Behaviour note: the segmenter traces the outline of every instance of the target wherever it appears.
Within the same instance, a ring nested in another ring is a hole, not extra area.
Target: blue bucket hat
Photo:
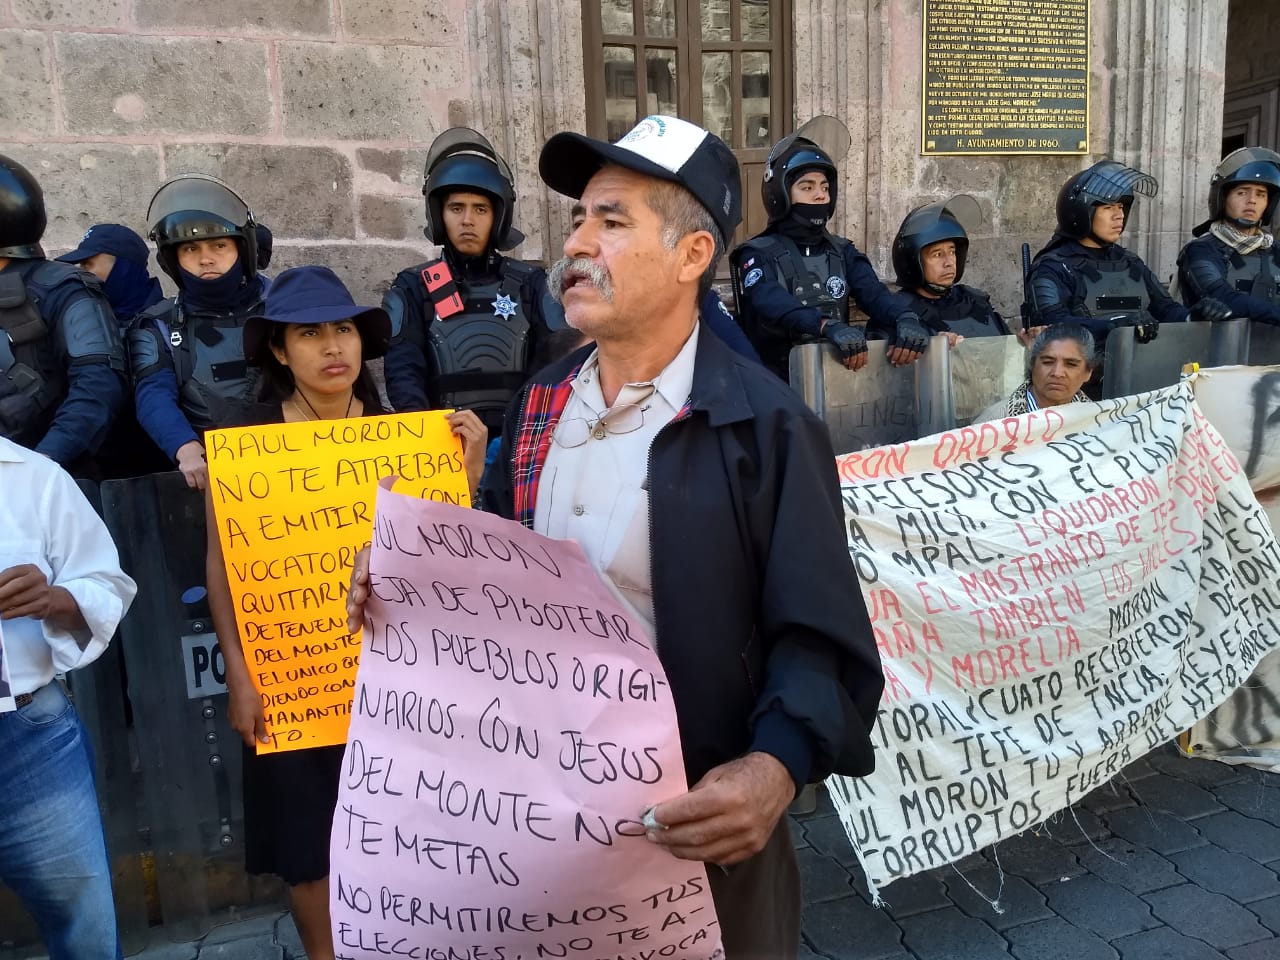
[[[150,250],[141,236],[127,226],[113,223],[104,223],[92,226],[83,236],[78,246],[73,250],[56,258],[60,262],[79,264],[100,253],[108,253],[119,259],[130,261],[145,267],[149,263]]]
[[[269,353],[269,338],[273,323],[298,324],[316,324],[349,320],[354,321],[362,341],[362,360],[372,360],[384,356],[391,337],[391,327],[388,315],[381,308],[357,305],[343,283],[330,268],[319,266],[300,266],[283,271],[271,282],[260,314],[248,318],[243,329],[243,349],[246,362],[252,365],[261,365]]]

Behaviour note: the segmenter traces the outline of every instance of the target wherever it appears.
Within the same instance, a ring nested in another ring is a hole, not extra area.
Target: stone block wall
[[[373,303],[396,272],[433,252],[423,234],[422,163],[435,134],[456,123],[477,126],[511,160],[521,189],[516,221],[529,237],[518,255],[541,260],[564,214],[535,175],[538,148],[554,128],[583,128],[580,31],[556,22],[532,0],[227,0],[209,5],[169,0],[0,0],[0,54],[7,90],[0,102],[0,151],[29,167],[44,187],[50,219],[45,245],[52,255],[71,247],[93,222],[122,221],[145,235],[147,205],[157,185],[178,172],[205,172],[227,179],[276,237],[271,273],[298,263],[325,262],[346,279],[357,297]],[[558,79],[566,70],[577,79],[571,84]]]
[[[517,179],[517,223],[529,238],[516,254],[537,261],[556,257],[568,228],[568,202],[544,189],[535,169],[540,146],[556,130],[585,130],[581,1],[575,0],[225,0],[210,5],[154,0],[0,0],[0,46],[8,94],[0,100],[0,150],[29,166],[46,187],[51,220],[47,241],[53,252],[69,248],[94,221],[119,220],[143,231],[150,194],[166,177],[182,171],[210,172],[228,178],[277,237],[273,270],[308,261],[329,263],[365,299],[376,297],[397,271],[432,252],[422,235],[421,167],[431,138],[450,124],[470,124],[488,135],[511,164]],[[1103,156],[1114,156],[1158,176],[1162,192],[1156,202],[1139,202],[1126,240],[1165,278],[1199,213],[1220,140],[1228,0],[1092,0],[1091,154],[1087,157],[923,157],[919,154],[922,0],[793,0],[796,123],[829,112],[849,124],[855,146],[840,166],[843,181],[836,228],[856,241],[887,276],[891,238],[909,207],[963,191],[978,197],[987,220],[975,233],[966,280],[990,290],[1000,311],[1013,317],[1022,298],[1017,253],[1023,241],[1038,249],[1052,232],[1055,193],[1070,174]],[[1276,0],[1230,0],[1233,23],[1240,11],[1275,7]]]

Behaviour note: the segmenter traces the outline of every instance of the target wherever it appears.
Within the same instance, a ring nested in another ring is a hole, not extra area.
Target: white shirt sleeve
[[[102,654],[136,594],[136,583],[120,569],[118,553],[105,525],[68,474],[59,469],[51,472],[50,481],[42,497],[41,514],[45,521],[45,557],[50,585],[63,587],[75,598],[89,630],[73,631],[58,629],[46,621],[40,624],[51,651],[55,671],[63,672],[89,665]]]

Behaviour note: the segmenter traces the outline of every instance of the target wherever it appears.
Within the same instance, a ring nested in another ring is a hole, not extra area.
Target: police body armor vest
[[[842,250],[833,244],[826,244],[805,254],[794,241],[783,235],[770,236],[776,251],[772,258],[777,266],[790,293],[803,305],[815,308],[827,319],[848,321],[848,287]]]
[[[1233,252],[1229,260],[1226,281],[1231,288],[1239,292],[1268,302],[1274,305],[1280,305],[1280,268],[1276,265],[1274,249],[1265,249],[1246,256]]]
[[[531,325],[521,296],[526,280],[536,268],[504,257],[494,278],[480,281],[457,279],[457,286],[463,300],[463,310],[442,320],[436,316],[429,295],[425,305],[426,349],[431,359],[427,390],[432,406],[473,410],[493,433],[500,432],[506,405],[527,379]]]
[[[934,333],[951,332],[966,337],[998,336],[1004,334],[995,321],[989,297],[977,291],[965,290],[945,302],[916,295],[912,297],[913,307],[925,325]]]
[[[828,237],[827,243],[805,255],[794,241],[780,234],[769,234],[755,237],[743,246],[738,262],[749,252],[776,269],[786,290],[803,305],[815,308],[829,319],[847,321],[849,316],[849,296],[843,252],[848,241],[838,237]],[[736,300],[739,306],[739,319],[748,337],[767,366],[785,379],[789,352],[793,344],[792,334],[766,318],[758,316],[751,310],[741,287],[743,281],[735,264],[733,269]]]
[[[46,433],[67,390],[67,373],[58,359],[54,334],[44,315],[42,304],[52,290],[76,270],[67,264],[41,260],[15,261],[0,277],[0,434],[23,445],[32,446]]]
[[[1115,326],[1134,325],[1151,323],[1154,319],[1150,311],[1151,299],[1150,292],[1132,256],[1119,261],[1099,261],[1091,259],[1085,264],[1075,262],[1070,265],[1078,278],[1076,294],[1083,302],[1084,312],[1091,317],[1108,321]]]
[[[249,368],[244,359],[242,332],[243,324],[261,305],[260,300],[241,312],[219,315],[189,315],[178,300],[170,299],[146,311],[140,319],[156,319],[169,346],[179,391],[179,404],[185,417],[196,432],[224,426],[240,410],[252,401],[259,377],[257,368]]]

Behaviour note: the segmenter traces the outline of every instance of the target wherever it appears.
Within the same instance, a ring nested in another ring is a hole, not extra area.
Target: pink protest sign
[[[511,960],[667,957],[706,960],[724,956],[704,865],[677,859],[647,840],[640,821],[645,808],[687,791],[674,707],[652,640],[593,571],[577,543],[546,539],[514,523],[468,509],[420,500],[379,489],[374,527],[370,599],[331,847],[331,905],[335,950],[339,958],[406,956],[460,960]]]

